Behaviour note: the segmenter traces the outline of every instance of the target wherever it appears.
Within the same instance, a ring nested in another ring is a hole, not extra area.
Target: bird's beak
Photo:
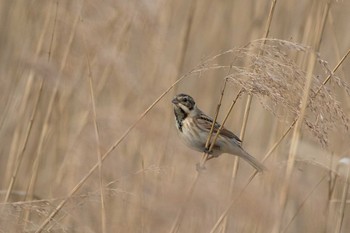
[[[176,105],[177,104],[179,103],[178,99],[176,98],[175,97],[172,101],[172,103]]]

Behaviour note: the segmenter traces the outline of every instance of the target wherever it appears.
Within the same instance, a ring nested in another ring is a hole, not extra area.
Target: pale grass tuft
[[[254,41],[243,47],[229,50],[214,56],[201,64],[201,72],[205,72],[212,69],[229,69],[229,73],[225,77],[233,83],[242,87],[245,91],[254,95],[261,102],[264,107],[280,119],[291,123],[300,113],[300,102],[302,97],[306,74],[305,66],[296,64],[293,58],[301,54],[306,55],[310,53],[315,53],[310,48],[294,42],[276,39],[260,39]],[[319,66],[315,70],[319,73],[313,75],[313,80],[308,100],[308,106],[304,124],[307,129],[310,130],[323,146],[327,146],[328,142],[328,134],[333,130],[339,130],[344,136],[349,137],[349,132],[350,120],[337,100],[334,88],[324,86],[322,83],[328,75],[331,75],[334,84],[343,89],[350,95],[350,89],[349,84],[333,74],[328,67],[327,62],[318,56],[318,62]],[[221,62],[224,58],[226,62]]]
[[[350,158],[346,157],[341,158],[338,162],[339,164],[350,165]]]

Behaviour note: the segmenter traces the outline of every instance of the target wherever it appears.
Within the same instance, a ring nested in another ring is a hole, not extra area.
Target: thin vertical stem
[[[210,233],[214,233],[223,221],[227,215],[229,211],[236,202],[241,195],[245,190],[253,179],[258,173],[256,170],[249,178],[247,184],[246,184],[238,195],[236,199],[232,200],[227,206],[225,210],[222,213],[211,230]],[[296,123],[298,119],[298,117],[296,117],[296,118],[291,124],[288,128],[283,134],[273,145],[264,157],[263,161],[267,160],[274,151],[281,143],[283,140],[293,128]],[[331,73],[323,82],[315,93],[311,98],[315,98],[319,93],[323,87],[324,86],[326,85],[332,76]],[[348,55],[350,50],[344,56],[338,63],[332,71],[332,74],[335,73],[340,66]]]
[[[350,159],[348,158],[343,159],[347,162],[343,164],[347,166],[346,171],[346,176],[343,190],[342,194],[341,201],[339,209],[339,214],[334,232],[337,233],[341,233],[345,213],[345,209],[348,195],[350,179]]]
[[[104,187],[103,183],[102,164],[102,156],[100,148],[100,135],[98,126],[97,121],[97,117],[95,99],[93,84],[93,79],[92,75],[91,66],[89,55],[87,55],[87,59],[89,75],[89,79],[90,95],[92,108],[94,127],[96,142],[98,162],[99,178],[100,188],[101,212],[101,227],[102,233],[106,233],[106,217],[105,200]]]
[[[101,157],[102,162],[110,155],[129,134],[136,126],[159,101],[176,85],[188,76],[184,75],[175,82],[167,89],[148,107],[138,118],[133,124],[129,126],[129,127],[113,145],[103,154],[102,159]],[[58,213],[65,205],[71,196],[75,194],[82,186],[94,172],[99,166],[99,162],[97,162],[88,172],[74,187],[69,193],[67,197],[58,204],[58,205],[49,215],[36,230],[35,233],[39,233],[43,231],[44,229],[49,223]]]
[[[246,103],[244,114],[243,121],[240,134],[240,138],[243,143],[246,130],[248,120],[252,101],[253,96],[249,93]],[[239,158],[237,155],[234,160],[234,162],[232,170],[231,181],[229,191],[229,198],[231,198],[233,191],[234,183],[236,179],[237,174],[239,165]],[[266,26],[264,34],[264,38],[267,38],[269,34],[272,20],[277,0],[272,0],[270,9],[266,24]],[[227,218],[225,217],[223,225],[223,232],[226,232],[227,228]],[[264,40],[262,47],[263,45],[264,47],[265,41]],[[258,56],[260,55],[261,49]]]
[[[198,168],[195,176],[189,190],[187,194],[184,202],[180,209],[178,214],[177,215],[170,231],[170,233],[174,233],[177,232],[181,224],[184,215],[187,209],[189,201],[192,196],[195,187],[199,179],[200,175],[200,169],[204,166],[206,161],[208,157],[208,153],[203,153],[203,155]],[[226,86],[227,80],[226,78],[222,89],[220,98],[219,102],[217,106],[216,112],[206,143],[205,148],[209,147],[208,151],[212,150],[214,144],[215,144],[216,139],[215,137],[212,143],[211,140],[214,129],[215,123],[217,119],[220,110],[221,104]],[[228,113],[227,112],[226,119],[232,109],[232,106]],[[220,133],[221,128],[217,133],[218,136],[219,131]],[[238,94],[236,100],[238,98],[240,94]],[[224,121],[222,125],[224,125],[225,121]]]
[[[301,132],[301,127],[303,123],[305,117],[308,104],[309,95],[310,89],[312,83],[313,75],[313,71],[317,60],[317,56],[315,52],[310,54],[306,74],[306,79],[302,97],[301,101],[300,112],[298,119],[294,128],[291,143],[285,175],[280,194],[279,202],[278,215],[277,213],[278,219],[275,223],[273,228],[273,232],[276,233],[281,230],[281,226],[283,219],[287,201],[288,197],[289,187],[294,166],[296,154],[299,144],[299,140]],[[314,45],[316,53],[319,49],[323,32],[329,9],[330,3],[328,2],[325,7],[321,25],[321,27],[316,33],[315,41]]]

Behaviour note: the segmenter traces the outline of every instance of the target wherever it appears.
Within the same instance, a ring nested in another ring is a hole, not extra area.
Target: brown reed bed
[[[349,156],[349,80],[346,75],[349,71],[348,16],[348,3],[344,1],[219,1],[170,1],[136,2],[87,0],[83,1],[3,1],[0,5],[1,17],[0,32],[0,101],[1,175],[0,232],[287,232],[346,232],[350,223],[348,219],[349,167],[347,156]],[[268,167],[270,171],[258,176],[246,165],[227,155],[205,163],[206,170],[198,173],[194,167],[201,159],[201,154],[190,150],[180,143],[175,132],[170,99],[178,91],[193,95],[200,106],[243,139],[244,147]]]

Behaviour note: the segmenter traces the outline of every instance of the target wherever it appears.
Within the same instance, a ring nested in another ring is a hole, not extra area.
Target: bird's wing
[[[203,114],[200,114],[197,119],[199,127],[200,127],[208,131],[210,131],[211,127],[212,127],[213,119]],[[227,137],[231,139],[235,139],[238,143],[241,143],[242,142],[239,137],[235,135],[235,134],[223,127],[220,131],[220,135]],[[215,135],[218,131],[221,125],[220,124],[216,122],[214,126],[213,132]]]

